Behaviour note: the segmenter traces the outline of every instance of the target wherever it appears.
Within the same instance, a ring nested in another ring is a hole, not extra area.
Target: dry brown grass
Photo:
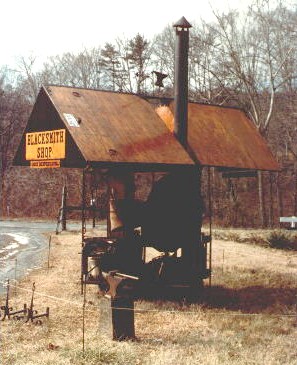
[[[85,352],[82,346],[82,307],[83,299],[80,293],[80,234],[64,233],[58,236],[53,235],[50,263],[50,269],[44,268],[33,272],[19,284],[16,297],[11,300],[13,307],[18,308],[30,300],[32,282],[36,283],[35,309],[41,312],[50,306],[50,319],[44,321],[42,326],[15,321],[1,321],[1,341],[0,364],[5,365],[72,364],[76,365],[121,364],[161,365],[178,364],[190,365],[199,364],[239,364],[292,365],[297,363],[296,338],[296,302],[297,262],[294,253],[273,250],[256,246],[224,241],[213,241],[213,273],[212,288],[206,288],[200,303],[188,305],[184,303],[138,301],[136,305],[137,312],[135,316],[137,342],[112,342],[109,302],[105,299],[98,296],[96,287],[90,285],[87,289],[85,317]]]

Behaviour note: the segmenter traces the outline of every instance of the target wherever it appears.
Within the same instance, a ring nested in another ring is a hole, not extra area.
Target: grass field
[[[41,313],[50,306],[50,318],[44,320],[42,325],[10,320],[1,321],[1,338],[0,361],[1,365],[56,364],[60,365],[137,364],[150,365],[239,364],[292,365],[297,364],[297,350],[296,346],[297,330],[297,261],[296,252],[275,250],[250,244],[218,240],[213,241],[213,268],[212,287],[206,287],[199,303],[195,304],[187,304],[183,302],[161,302],[139,301],[135,303],[135,324],[137,340],[128,342],[112,342],[110,304],[108,300],[99,296],[95,286],[87,286],[83,340],[83,298],[80,293],[80,234],[66,232],[58,236],[53,235],[50,253],[50,268],[47,267],[47,260],[44,268],[35,271],[18,284],[17,288],[12,287],[11,306],[17,309],[30,302],[33,281],[36,286],[34,308]],[[4,304],[3,297],[0,305]]]

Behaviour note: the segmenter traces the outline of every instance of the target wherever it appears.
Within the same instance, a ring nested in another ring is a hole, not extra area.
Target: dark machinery
[[[192,293],[202,286],[202,280],[210,276],[210,270],[207,266],[207,242],[209,237],[201,236],[202,209],[203,205],[199,190],[199,181],[194,169],[180,173],[175,172],[166,174],[155,183],[146,201],[142,202],[132,198],[133,174],[126,171],[122,172],[116,176],[109,175],[111,198],[109,202],[108,224],[110,228],[107,237],[101,237],[83,238],[82,268],[83,282],[98,284],[102,293],[107,293],[113,297],[117,295],[131,295],[135,297],[147,295],[148,293],[169,294],[180,289],[180,293]],[[149,257],[148,251],[155,251],[155,257]]]

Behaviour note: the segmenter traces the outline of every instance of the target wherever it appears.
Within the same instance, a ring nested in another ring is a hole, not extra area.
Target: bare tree
[[[227,92],[226,81],[229,77],[227,73],[224,64],[219,63],[217,59],[221,57],[216,30],[203,21],[200,26],[196,25],[191,32],[191,45],[189,55],[190,60],[189,65],[189,75],[190,87],[189,94],[192,99],[201,101],[206,103],[227,104],[231,96],[229,90]]]
[[[34,67],[36,63],[36,57],[32,55],[27,58],[27,59],[24,57],[20,57],[18,61],[18,71],[22,77],[22,84],[23,88],[27,90],[27,96],[33,101],[35,100],[38,94],[39,89],[39,85],[38,74],[35,72]]]
[[[50,57],[45,64],[40,78],[48,83],[53,83],[63,85],[73,86],[87,88],[100,88],[102,80],[102,73],[100,61],[101,57],[101,48],[93,48],[91,49],[86,49],[77,54],[69,53],[65,53],[60,56]]]
[[[233,11],[226,14],[215,14],[217,23],[208,25],[211,29],[212,38],[211,43],[213,50],[215,47],[215,63],[206,62],[203,64],[208,73],[212,74],[220,88],[220,92],[224,89],[225,96],[229,95],[228,100],[232,100],[244,109],[263,136],[267,136],[268,131],[275,105],[276,93],[283,91],[284,86],[293,77],[285,70],[293,63],[292,59],[296,53],[296,39],[294,26],[288,27],[282,26],[289,18],[288,13],[284,12],[282,6],[270,10],[268,1],[256,3],[243,18],[237,12]],[[258,175],[259,208],[261,213],[262,225],[266,225],[262,174],[260,171]],[[285,41],[280,42],[281,38]]]
[[[1,184],[0,188],[1,196],[1,210],[3,217],[7,212],[6,189],[6,176],[11,166],[12,161],[16,146],[23,130],[24,122],[28,115],[30,106],[22,95],[22,90],[15,87],[9,84],[6,84],[7,70],[2,70],[0,73],[0,170]]]
[[[280,5],[271,11],[269,7],[269,1],[258,2],[245,14],[240,14],[236,11],[232,11],[227,14],[215,14],[217,22],[210,24],[204,23],[200,30],[196,28],[193,38],[194,45],[191,54],[192,72],[191,77],[192,85],[196,85],[196,92],[210,95],[213,89],[220,94],[224,93],[226,101],[232,100],[244,109],[264,136],[267,132],[275,104],[275,93],[283,89],[285,83],[292,79],[292,73],[288,73],[287,69],[293,65],[292,61],[296,55],[296,25],[296,16],[292,18],[292,12],[285,9]]]

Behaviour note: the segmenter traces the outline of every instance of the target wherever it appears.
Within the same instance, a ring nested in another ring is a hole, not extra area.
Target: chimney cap
[[[173,27],[187,28],[191,28],[193,26],[186,20],[187,19],[183,16],[180,20],[173,24]]]

